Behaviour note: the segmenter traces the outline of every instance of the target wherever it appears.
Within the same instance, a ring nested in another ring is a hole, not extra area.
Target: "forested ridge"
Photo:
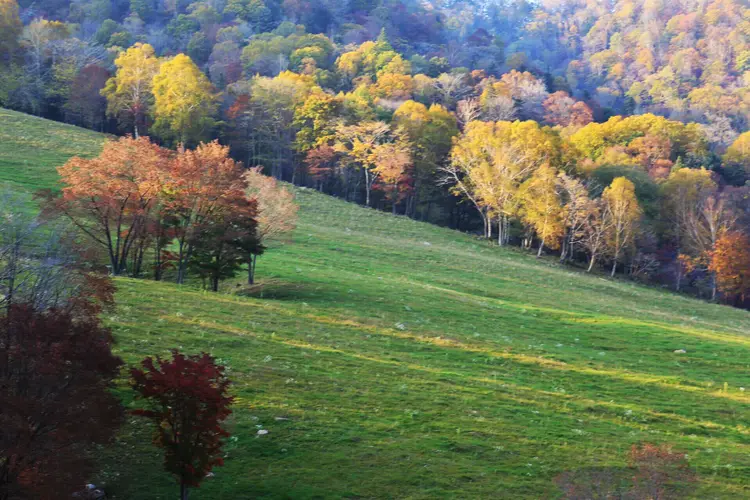
[[[149,0],[74,2],[0,0],[0,105],[106,132],[150,137],[166,146],[194,146],[216,139],[230,147],[231,155],[248,167],[260,167],[274,177],[395,213],[482,234],[502,245],[514,243],[593,270],[597,268],[740,305],[750,287],[750,254],[747,249],[750,163],[746,82],[750,79],[750,8],[742,1],[492,1],[460,2],[252,0],[203,1]]]

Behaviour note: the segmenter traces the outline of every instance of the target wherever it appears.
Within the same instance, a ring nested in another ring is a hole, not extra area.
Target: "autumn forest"
[[[218,330],[279,346],[218,314],[248,301],[230,314],[241,316],[254,307],[303,319],[301,311],[315,304],[331,328],[388,329],[393,340],[448,350],[463,370],[465,353],[518,364],[513,391],[535,390],[535,397],[514,393],[514,406],[565,394],[561,383],[551,393],[523,370],[558,370],[582,391],[576,404],[604,409],[600,420],[637,428],[671,415],[696,439],[719,431],[746,435],[746,427],[713,407],[713,396],[731,405],[747,402],[734,367],[713,371],[719,346],[695,364],[673,362],[682,375],[660,370],[673,361],[661,357],[693,354],[679,339],[647,338],[660,346],[641,360],[618,360],[613,366],[603,358],[611,351],[635,352],[592,332],[592,356],[572,350],[568,357],[544,351],[554,345],[561,349],[584,337],[577,329],[573,340],[550,333],[556,327],[516,318],[505,326],[537,332],[518,342],[463,311],[402,321],[408,303],[378,304],[412,291],[413,279],[425,288],[413,300],[497,302],[527,311],[566,316],[550,298],[562,290],[605,288],[611,302],[591,310],[585,294],[566,306],[595,329],[618,323],[633,339],[663,321],[674,332],[745,347],[745,310],[750,309],[750,6],[743,0],[0,0],[0,499],[53,498],[61,489],[99,499],[83,477],[114,485],[115,498],[146,498],[100,472],[112,467],[106,444],[156,447],[167,477],[177,482],[181,500],[198,493],[239,436],[266,439],[266,429],[239,407],[247,399],[244,389],[263,391],[244,377],[271,376],[256,366],[235,374],[228,360],[232,354],[192,338],[135,349],[117,347],[116,339],[147,343],[143,320],[121,319],[143,307],[145,317],[172,292],[206,317],[176,320],[170,312],[149,323]],[[689,483],[712,490],[720,480],[691,465],[687,437],[610,442],[622,470],[561,469],[557,461],[526,486],[515,468],[510,498],[684,498]],[[287,463],[311,489],[298,490],[297,498],[461,497],[461,488],[452,483],[412,491],[409,478],[384,494],[309,484],[309,475]],[[701,391],[704,409],[661,408],[656,400],[606,416],[617,395],[636,405],[629,383],[652,384],[660,390]],[[649,306],[681,300],[676,317],[637,324],[635,310],[618,313],[624,293],[655,294]],[[326,284],[357,294],[359,279],[405,280],[377,298],[339,297]],[[216,498],[281,498],[283,480],[244,490],[213,490]],[[584,396],[585,376],[608,376],[620,386]],[[285,348],[315,344],[286,324],[279,332]],[[387,353],[357,351],[357,360],[388,364]],[[733,484],[745,471],[720,486],[725,497],[750,493]],[[344,275],[315,279],[317,271],[338,261]],[[496,486],[482,483],[464,497],[488,498]],[[352,337],[312,350],[334,356]],[[260,357],[270,370],[289,370],[305,358],[271,369],[275,354]],[[718,326],[714,311],[731,311],[734,324]],[[489,383],[489,374],[472,372],[466,383]],[[480,444],[436,444],[452,453]],[[722,444],[729,454],[742,454],[740,443]],[[537,455],[516,452],[532,470]],[[141,305],[138,296],[171,289]],[[419,377],[450,368],[431,364]],[[380,258],[402,262],[378,271]],[[634,410],[645,415],[639,424],[628,421]],[[359,244],[347,250],[347,239],[358,234]],[[275,415],[276,424],[300,417]],[[541,434],[539,443],[564,442]]]

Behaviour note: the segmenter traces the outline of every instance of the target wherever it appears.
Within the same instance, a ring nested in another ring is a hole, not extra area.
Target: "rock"
[[[686,354],[687,352],[686,350],[682,349],[677,349],[679,350],[675,350],[674,353],[679,354]]]
[[[291,419],[287,417],[275,417],[275,421],[290,421]]]
[[[261,429],[257,431],[257,435],[260,436],[269,434],[269,431],[265,429]]]

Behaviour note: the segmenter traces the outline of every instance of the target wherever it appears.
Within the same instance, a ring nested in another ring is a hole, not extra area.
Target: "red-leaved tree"
[[[133,387],[148,404],[147,408],[135,410],[134,413],[152,420],[155,425],[154,443],[165,449],[164,469],[176,477],[180,484],[181,500],[188,500],[189,487],[197,487],[214,466],[224,465],[220,450],[228,434],[221,425],[231,412],[229,408],[234,398],[228,395],[229,380],[225,376],[224,367],[216,364],[213,357],[206,353],[187,356],[173,349],[172,359],[146,358],[142,363],[143,369],[132,368]]]
[[[28,304],[12,304],[0,317],[0,499],[20,498],[51,499],[67,498],[85,482],[93,471],[92,446],[112,438],[121,421],[122,411],[118,400],[111,390],[122,362],[110,352],[113,340],[109,330],[103,327],[96,317],[98,310],[88,298],[82,297],[65,309],[38,310]]]

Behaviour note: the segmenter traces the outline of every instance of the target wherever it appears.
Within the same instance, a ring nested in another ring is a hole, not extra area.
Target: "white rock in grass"
[[[675,350],[674,353],[679,354],[686,354],[687,352],[686,350],[682,349],[677,349],[679,350]]]
[[[260,436],[269,434],[269,431],[265,429],[261,429],[257,431],[257,435]]]

